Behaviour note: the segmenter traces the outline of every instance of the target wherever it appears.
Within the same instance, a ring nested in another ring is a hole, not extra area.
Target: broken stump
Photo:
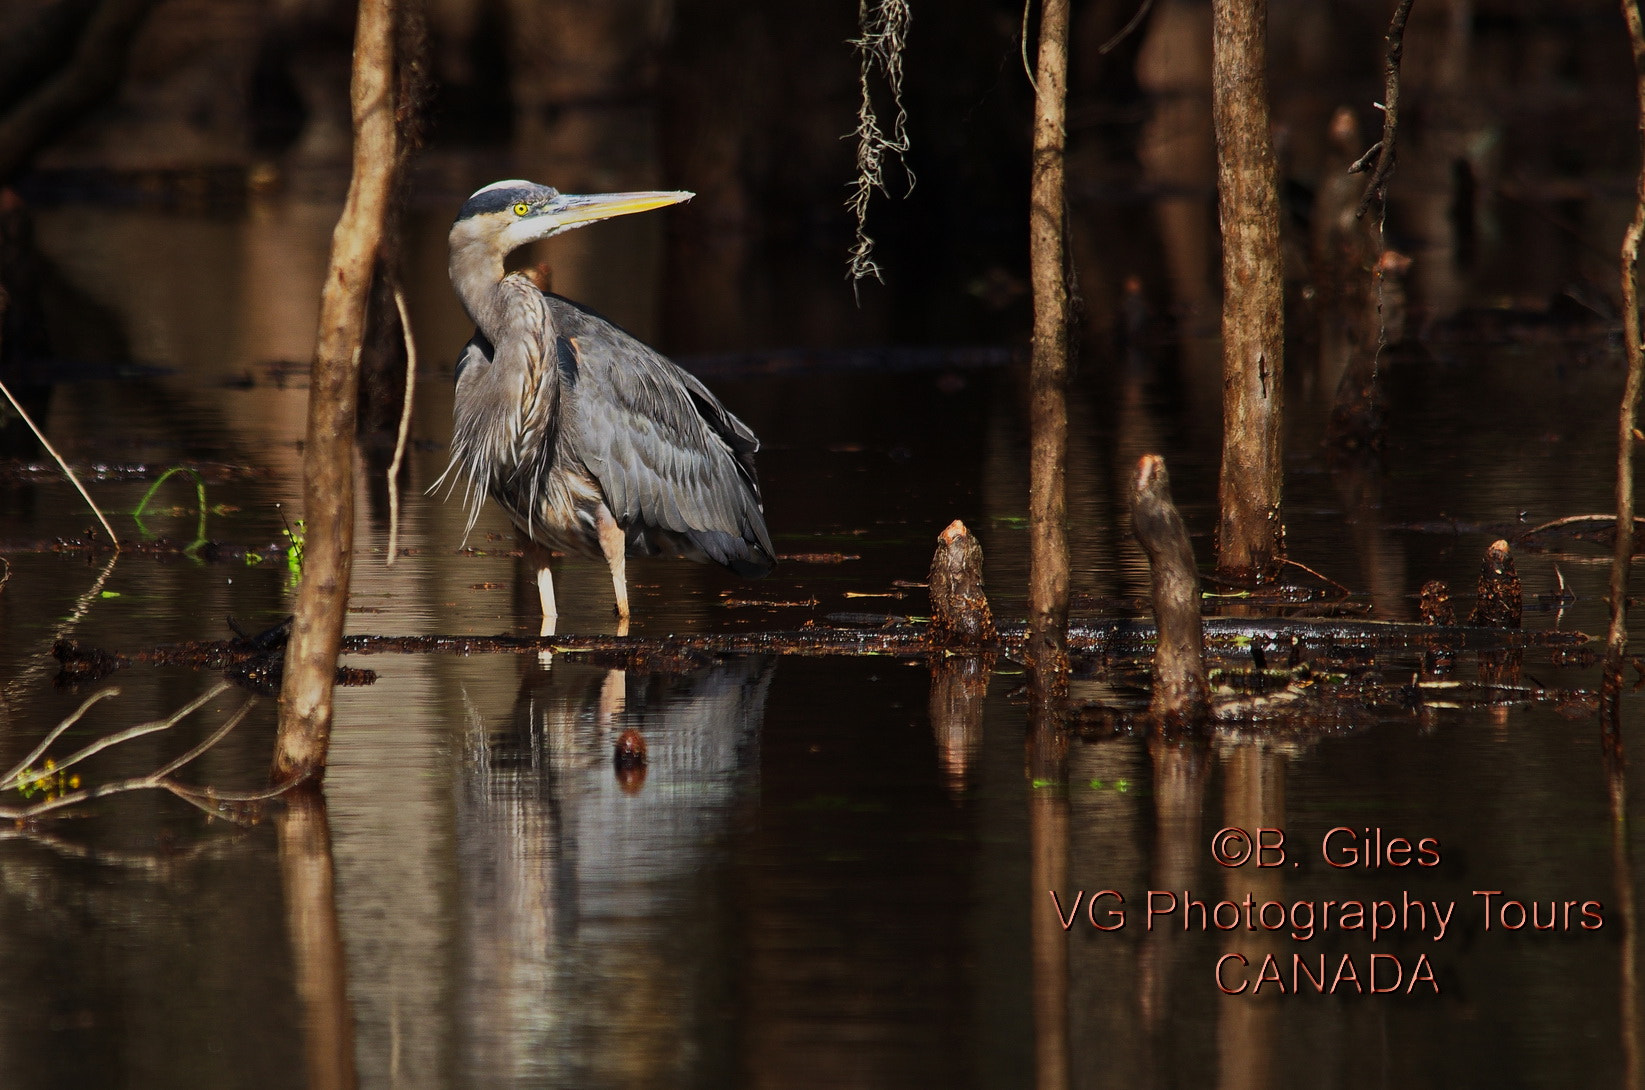
[[[939,536],[929,575],[929,590],[933,615],[926,635],[932,646],[979,649],[996,643],[998,636],[986,594],[982,568],[981,545],[960,520],[955,519]]]
[[[1149,711],[1166,725],[1187,726],[1204,718],[1209,708],[1209,692],[1203,659],[1204,636],[1199,578],[1186,526],[1170,497],[1168,476],[1162,457],[1151,454],[1140,459],[1133,482],[1131,501],[1133,532],[1149,557],[1153,607],[1158,628],[1158,642],[1153,662],[1154,688]]]

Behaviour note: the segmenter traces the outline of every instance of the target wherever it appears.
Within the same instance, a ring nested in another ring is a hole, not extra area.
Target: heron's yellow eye
[[[514,213],[518,216],[524,216],[530,211],[530,206],[524,202],[514,204],[513,209]]]

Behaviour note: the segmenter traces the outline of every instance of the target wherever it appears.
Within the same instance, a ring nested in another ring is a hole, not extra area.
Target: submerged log
[[[1184,726],[1204,719],[1210,701],[1203,657],[1204,635],[1199,577],[1185,522],[1171,500],[1168,475],[1162,457],[1150,454],[1140,459],[1132,485],[1131,504],[1133,531],[1149,557],[1153,606],[1158,625],[1157,644],[1153,660],[1153,694],[1149,711],[1165,725]]]
[[[954,520],[939,536],[929,575],[929,590],[933,617],[926,634],[933,646],[946,644],[958,648],[977,649],[996,642],[997,634],[985,589],[981,545],[960,520]]]
[[[916,660],[951,654],[949,647],[932,647],[923,628],[904,617],[906,623],[872,628],[815,628],[793,631],[734,632],[656,637],[570,634],[535,637],[507,635],[346,636],[340,650],[345,654],[519,654],[547,652],[596,656],[612,665],[655,670],[694,668],[726,654],[772,654],[808,657],[880,655]],[[1239,618],[1203,618],[1207,654],[1248,661],[1254,648],[1308,651],[1326,655],[1414,650],[1488,652],[1536,647],[1578,648],[1592,639],[1579,631],[1541,631],[1350,620],[1270,620]],[[184,666],[200,669],[226,669],[234,662],[258,659],[266,654],[237,640],[167,644],[123,655],[62,640],[52,649],[63,668],[62,681],[78,682],[138,664]],[[1070,625],[1069,644],[1072,654],[1110,659],[1151,656],[1157,645],[1157,626],[1143,620],[1117,618]],[[1001,656],[1021,664],[1028,638],[1027,626],[1018,623],[999,630]],[[366,683],[370,671],[339,671],[341,683]],[[79,668],[84,662],[103,665],[100,674]]]

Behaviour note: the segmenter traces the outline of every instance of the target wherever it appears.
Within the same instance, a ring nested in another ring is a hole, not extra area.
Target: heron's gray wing
[[[700,381],[606,320],[557,296],[547,296],[557,337],[555,352],[560,381],[562,449],[579,457],[599,482],[612,513],[634,540],[634,530],[671,535],[743,575],[763,575],[774,565],[775,553],[764,522],[752,459],[759,440]]]

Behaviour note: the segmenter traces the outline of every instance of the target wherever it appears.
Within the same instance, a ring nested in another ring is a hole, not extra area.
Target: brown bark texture
[[[272,773],[275,783],[323,775],[332,723],[332,694],[349,590],[354,514],[354,448],[359,362],[372,280],[403,155],[396,119],[395,34],[397,10],[396,0],[360,0],[351,91],[354,133],[353,173],[344,208],[334,233],[330,269],[323,289],[316,352],[311,369],[304,479],[305,540],[303,577],[285,663],[279,727]]]
[[[26,166],[30,159],[100,100],[112,93],[121,82],[131,42],[157,0],[103,0],[87,20],[68,64],[59,72],[41,83],[0,120],[0,182],[13,177]]]
[[[1223,254],[1224,437],[1219,492],[1218,571],[1235,582],[1274,578],[1285,553],[1282,517],[1283,301],[1276,159],[1271,142],[1266,76],[1266,0],[1213,0],[1213,119],[1217,143],[1219,203]]]
[[[1150,454],[1140,460],[1134,477],[1131,498],[1133,532],[1149,557],[1152,599],[1158,630],[1158,642],[1153,661],[1153,692],[1149,712],[1165,726],[1189,727],[1204,718],[1209,706],[1209,691],[1203,659],[1204,635],[1199,578],[1191,543],[1185,523],[1170,497],[1169,478],[1162,457]]]
[[[1641,238],[1645,231],[1645,32],[1638,0],[1622,0],[1621,5],[1629,33],[1635,70],[1642,163],[1636,189],[1636,209],[1621,248],[1621,287],[1624,335],[1628,369],[1619,414],[1615,496],[1616,502],[1616,525],[1614,551],[1609,583],[1610,609],[1605,666],[1610,672],[1620,671],[1627,643],[1626,622],[1628,586],[1634,539],[1634,436],[1638,406],[1645,377],[1645,346],[1642,342],[1638,294],[1638,264]]]
[[[1030,206],[1030,269],[1034,308],[1030,377],[1030,487],[1029,659],[1036,676],[1036,690],[1053,695],[1065,688],[1067,671],[1066,635],[1070,579],[1066,521],[1067,387],[1069,368],[1069,297],[1066,279],[1065,202],[1065,126],[1069,0],[1043,0],[1039,33]]]
[[[980,648],[998,641],[983,578],[983,556],[980,544],[961,521],[955,520],[939,536],[928,579],[932,611],[928,637],[933,646],[952,646],[956,648]]]

